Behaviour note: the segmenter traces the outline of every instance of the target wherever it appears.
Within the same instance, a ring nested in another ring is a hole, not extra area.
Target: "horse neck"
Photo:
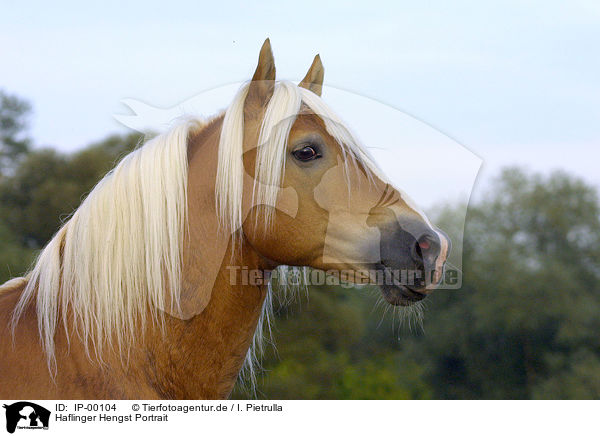
[[[214,193],[219,136],[223,118],[218,118],[190,141],[188,192],[188,231],[184,253],[184,260],[182,297],[191,315],[182,319],[168,315],[163,332],[152,327],[144,352],[141,356],[144,370],[150,384],[161,397],[180,398],[227,398],[231,392],[250,346],[262,308],[266,292],[266,286],[247,284],[243,276],[245,271],[270,269],[274,266],[263,258],[243,239],[234,246],[231,237],[220,232],[216,216]]]
[[[240,273],[244,270],[263,269],[264,265],[259,256],[250,248],[246,246],[237,255],[231,256],[231,246],[219,271],[209,304],[201,313],[188,320],[183,320],[169,316],[165,321],[165,327],[163,331],[154,330],[146,344],[143,364],[149,383],[161,398],[211,399],[226,398],[230,395],[246,356],[256,329],[266,294],[266,287],[246,285]],[[232,271],[236,274],[232,281]]]

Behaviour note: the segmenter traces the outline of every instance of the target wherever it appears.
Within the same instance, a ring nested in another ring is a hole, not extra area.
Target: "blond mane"
[[[68,323],[68,314],[72,315],[75,326],[87,349],[90,341],[93,345],[96,356],[101,359],[103,346],[116,340],[119,350],[126,340],[133,338],[137,321],[145,323],[148,307],[154,315],[165,310],[177,309],[179,304],[184,226],[187,219],[187,146],[189,133],[204,126],[201,121],[190,120],[151,140],[128,155],[97,184],[80,206],[41,252],[28,276],[28,282],[13,314],[13,329],[29,302],[35,299],[40,337],[50,365],[54,362],[54,338],[60,312],[66,330]]]

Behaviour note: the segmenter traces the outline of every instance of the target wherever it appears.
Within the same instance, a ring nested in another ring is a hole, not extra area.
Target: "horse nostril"
[[[413,248],[411,253],[414,260],[418,262],[423,262],[425,257],[432,253],[433,248],[436,244],[432,237],[428,235],[424,235],[414,242]]]

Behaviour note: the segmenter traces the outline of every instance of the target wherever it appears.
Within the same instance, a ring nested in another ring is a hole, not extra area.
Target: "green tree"
[[[26,132],[27,128],[27,122],[31,109],[31,107],[29,103],[15,96],[7,94],[4,90],[0,90],[0,178],[6,171],[10,171],[29,150],[30,146],[30,140],[27,136]]]
[[[432,397],[433,391],[423,377],[424,370],[412,357],[401,355],[402,344],[397,335],[411,335],[407,331],[398,329],[399,319],[390,312],[384,314],[379,310],[372,310],[380,301],[379,291],[373,288],[345,288],[333,286],[312,286],[307,297],[301,292],[295,299],[276,306],[276,318],[274,324],[274,347],[266,352],[263,376],[258,379],[256,396],[260,398],[279,399],[420,399]],[[256,393],[238,387],[233,398],[253,398]]]
[[[579,180],[560,172],[548,176],[530,175],[518,169],[508,169],[503,172],[484,201],[470,208],[465,231],[464,270],[464,285],[461,291],[440,291],[432,297],[425,325],[426,334],[412,341],[411,356],[429,364],[426,379],[436,390],[436,398],[600,398],[599,352],[600,304],[600,209],[596,191]]]

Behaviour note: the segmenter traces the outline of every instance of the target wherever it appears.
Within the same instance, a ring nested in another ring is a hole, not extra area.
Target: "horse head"
[[[268,39],[261,50],[257,67],[252,80],[240,94],[238,106],[232,105],[225,116],[224,131],[231,112],[243,113],[243,169],[247,182],[241,184],[244,198],[253,200],[247,212],[241,214],[231,210],[235,202],[221,191],[221,211],[224,215],[244,217],[239,229],[254,249],[277,265],[307,266],[339,275],[346,281],[379,284],[385,299],[392,305],[407,305],[421,299],[441,281],[450,246],[449,238],[433,225],[404,192],[392,185],[370,156],[369,152],[321,99],[324,69],[318,54],[306,75],[298,86],[276,80],[276,70],[270,44]],[[222,155],[221,166],[230,157]]]

